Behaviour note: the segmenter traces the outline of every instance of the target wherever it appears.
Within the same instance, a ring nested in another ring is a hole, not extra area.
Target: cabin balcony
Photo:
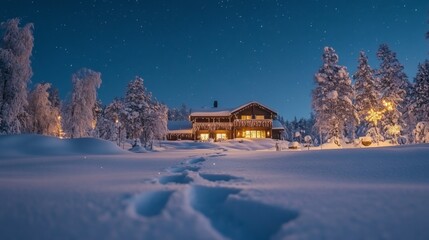
[[[233,121],[233,126],[237,128],[242,128],[247,127],[252,128],[257,127],[272,128],[272,119],[253,119],[245,120],[237,119]]]
[[[193,131],[206,130],[232,130],[233,126],[233,123],[231,122],[194,122],[193,125]]]

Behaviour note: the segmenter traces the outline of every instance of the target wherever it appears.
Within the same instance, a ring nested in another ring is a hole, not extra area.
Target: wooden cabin
[[[207,141],[211,139],[218,141],[229,139],[242,138],[268,138],[281,139],[282,133],[285,130],[278,120],[276,120],[277,114],[275,111],[257,102],[250,102],[236,108],[224,109],[218,108],[216,100],[213,106],[214,107],[192,112],[189,117],[191,128],[187,129],[187,133],[192,132],[191,136],[193,140]],[[169,135],[168,139],[172,140],[175,138],[170,132],[173,134],[178,129],[169,129]],[[185,132],[182,128],[180,132]]]

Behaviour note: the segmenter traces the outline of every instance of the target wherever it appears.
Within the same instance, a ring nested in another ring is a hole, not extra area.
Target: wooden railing
[[[206,130],[231,130],[233,126],[233,123],[231,122],[194,122],[193,125],[193,131]]]
[[[235,121],[234,119],[233,126],[236,127],[272,127],[272,120],[270,119],[258,119],[244,120],[236,119]]]
[[[201,130],[232,130],[233,127],[264,127],[271,128],[272,126],[272,120],[270,119],[266,119],[256,120],[258,119],[244,120],[237,119],[232,122],[194,122],[193,125],[193,131],[195,132]]]

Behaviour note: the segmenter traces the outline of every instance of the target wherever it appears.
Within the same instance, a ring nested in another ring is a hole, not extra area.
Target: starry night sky
[[[429,42],[424,38],[429,26],[429,0],[373,0],[347,1],[343,0],[245,1],[174,0],[92,1],[45,1],[1,0],[0,21],[19,16],[23,23],[35,23],[35,46],[33,50],[32,65],[34,73],[32,83],[50,82],[59,89],[63,99],[71,90],[71,75],[80,68],[87,67],[102,73],[102,85],[98,94],[105,105],[115,97],[123,96],[128,82],[138,75],[144,78],[146,86],[158,100],[174,108],[184,103],[193,108],[212,105],[213,100],[218,100],[220,107],[233,107],[255,100],[276,110],[287,119],[309,116],[311,109],[311,91],[314,87],[313,76],[322,64],[321,57],[324,46],[332,46],[340,56],[340,64],[347,66],[351,74],[356,71],[358,52],[366,50],[372,67],[378,67],[379,63],[375,56],[379,44],[386,43],[396,52],[410,80],[414,79],[418,63],[428,58]]]

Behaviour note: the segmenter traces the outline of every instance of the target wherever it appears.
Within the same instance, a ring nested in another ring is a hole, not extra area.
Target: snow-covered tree
[[[358,62],[358,67],[356,72],[353,76],[355,81],[354,90],[355,88],[355,105],[359,119],[360,123],[360,128],[367,128],[369,124],[373,124],[366,119],[370,110],[379,111],[381,107],[380,100],[380,94],[378,90],[377,83],[374,75],[375,71],[369,66],[368,59],[363,50],[360,54]],[[363,129],[364,134],[366,135],[366,131]]]
[[[49,101],[51,102],[52,106],[57,108],[61,108],[61,102],[59,94],[59,90],[51,85],[50,89],[49,87],[48,89],[49,97]]]
[[[101,84],[101,74],[92,70],[84,68],[72,75],[73,89],[72,96],[70,104],[67,109],[68,110],[67,129],[71,138],[84,137],[90,136],[91,133],[95,126],[94,119],[96,119],[94,115],[94,108],[96,104],[97,96],[97,90]]]
[[[141,141],[147,149],[152,149],[154,140],[164,140],[168,130],[167,126],[168,118],[168,108],[164,105],[154,100],[151,104],[145,116],[145,122],[143,134],[141,138]]]
[[[285,132],[284,139],[286,139],[290,141],[301,141],[302,139],[305,135],[310,135],[315,140],[318,136],[317,129],[316,133],[314,130],[315,118],[313,113],[311,113],[310,118],[306,119],[307,118],[300,118],[299,121],[296,117],[291,121],[285,120],[280,116],[278,120],[279,120],[281,124],[285,127]]]
[[[168,108],[154,99],[152,99],[152,94],[145,89],[143,79],[137,76],[133,81],[131,81],[128,85],[124,102],[125,108],[125,118],[124,123],[128,138],[134,140],[132,141],[140,140],[144,147],[148,149],[152,148],[155,139],[162,139],[165,137],[167,130]]]
[[[429,130],[429,124],[428,126],[429,118],[429,62],[427,59],[423,64],[419,64],[418,69],[414,82],[412,92],[409,102],[407,115],[408,113],[410,120],[409,126],[415,126],[412,132],[413,134],[413,138],[415,142],[429,142],[429,140],[425,141],[426,134]]]
[[[315,114],[316,126],[328,138],[342,138],[347,134],[347,130],[353,133],[353,127],[357,117],[353,105],[353,89],[349,75],[345,66],[338,65],[338,56],[333,48],[329,47],[325,47],[323,57],[323,65],[315,75],[315,81],[316,87],[313,91],[312,96],[312,106]]]
[[[144,82],[142,78],[137,76],[134,80],[129,83],[128,85],[124,102],[125,106],[126,118],[124,123],[128,138],[134,140],[140,138],[143,134],[145,122],[145,116],[150,104],[151,94],[147,92],[144,86]]]
[[[99,133],[99,137],[108,140],[112,141],[116,141],[118,144],[125,141],[126,133],[125,129],[123,125],[126,119],[125,110],[123,101],[119,99],[115,99],[108,105],[106,107],[103,111],[102,115],[97,122],[97,129]]]
[[[33,44],[34,40],[33,35],[33,24],[26,24],[23,28],[19,27],[20,20],[16,18],[1,23],[2,37],[0,41],[0,134],[7,134],[20,133],[23,129],[22,124],[24,120],[22,116],[26,116],[25,109],[27,105],[27,86],[32,75],[31,63],[30,59],[32,52]]]
[[[414,80],[413,95],[412,101],[410,107],[412,114],[417,122],[425,121],[429,121],[429,62],[427,59],[423,64],[419,64],[417,74]]]
[[[429,122],[423,121],[422,121],[418,123],[413,131],[414,141],[416,143],[429,143]]]
[[[405,127],[405,123],[402,117],[402,113],[406,110],[405,106],[406,102],[407,91],[409,88],[409,84],[407,77],[403,71],[403,67],[399,62],[396,56],[396,53],[392,52],[386,44],[382,44],[379,48],[377,55],[378,59],[381,61],[380,68],[377,72],[377,74],[379,85],[379,89],[381,96],[381,101],[384,105],[385,109],[387,110],[381,120],[382,129],[385,137],[390,137],[394,139],[395,137],[389,134],[391,128],[397,129]]]
[[[61,127],[60,116],[59,108],[53,106],[49,99],[49,95],[48,90],[50,87],[50,83],[45,83],[43,84],[37,84],[34,90],[31,91],[28,97],[28,106],[27,111],[30,117],[27,126],[29,132],[34,133],[46,135],[59,136],[61,131]]]
[[[180,108],[175,108],[169,109],[168,114],[168,119],[174,121],[188,120],[189,119],[190,111],[186,105],[187,104],[182,104]]]

